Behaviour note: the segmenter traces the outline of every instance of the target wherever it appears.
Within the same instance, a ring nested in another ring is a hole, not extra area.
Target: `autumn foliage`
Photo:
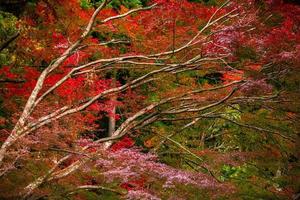
[[[35,0],[17,4],[23,10],[14,17],[4,5],[0,14],[0,44],[5,43],[9,37],[8,33],[20,34],[0,51],[0,147],[0,199],[231,199],[296,199],[299,195],[299,107],[300,21],[300,7],[294,1],[268,0],[204,1],[190,0]]]

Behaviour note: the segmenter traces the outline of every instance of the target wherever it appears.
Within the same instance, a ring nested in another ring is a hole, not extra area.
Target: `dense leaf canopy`
[[[0,199],[174,199],[300,199],[300,138],[299,103],[300,93],[299,76],[300,54],[300,7],[296,1],[267,0],[95,0],[0,0]]]

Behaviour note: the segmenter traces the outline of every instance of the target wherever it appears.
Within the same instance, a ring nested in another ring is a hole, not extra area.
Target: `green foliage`
[[[17,31],[16,26],[17,18],[13,15],[10,13],[0,11],[0,44],[1,44],[9,38],[13,36]],[[9,49],[5,49],[0,52],[0,65],[8,65],[12,63],[15,59],[15,56],[10,53]]]
[[[151,93],[153,94],[149,95],[148,100],[150,102],[158,102],[160,99],[158,94],[156,93]]]
[[[186,199],[197,200],[210,199],[210,191],[206,190],[199,190],[199,188],[197,188],[190,186],[182,185],[176,184],[178,185],[175,185],[174,189],[169,189],[169,191],[165,193],[169,195],[163,196],[166,197],[161,199]]]
[[[209,5],[213,6],[218,5],[218,1],[216,0],[189,0],[189,2],[202,3],[206,3],[204,4]]]
[[[92,8],[92,3],[88,0],[81,0],[80,3],[80,7],[83,9],[88,9]]]
[[[276,13],[272,14],[269,18],[266,19],[262,17],[262,19],[261,19],[264,23],[266,25],[271,28],[272,27],[278,26],[283,22],[284,18],[278,13]]]
[[[222,82],[222,74],[218,72],[211,72],[213,73],[208,73],[202,76],[198,76],[197,82],[200,84],[206,84],[204,83],[213,84],[218,84]]]
[[[94,191],[80,191],[78,194],[78,196],[82,197],[87,200],[97,200],[101,199],[110,200],[117,200],[121,198],[115,193],[107,191],[96,190]]]
[[[223,167],[221,169],[221,174],[220,178],[223,182],[224,181],[231,178],[246,178],[250,175],[248,174],[247,173],[247,167],[245,166],[238,166],[236,167],[228,165],[223,165]]]
[[[268,173],[268,171],[262,170],[258,166],[251,164],[245,164],[240,166],[222,165],[220,172],[220,180],[228,182],[233,182],[239,190],[234,196],[238,197],[238,198],[250,200],[259,199],[263,200],[264,199],[282,199],[269,190],[272,188],[278,189],[286,183],[274,180],[274,173]],[[272,163],[267,163],[270,164]],[[284,199],[286,198],[281,198]]]
[[[12,35],[17,31],[15,26],[17,21],[17,18],[13,15],[10,13],[5,12],[1,11],[0,12],[0,38],[3,39],[8,37]]]
[[[235,53],[238,59],[242,60],[240,61],[244,61],[251,60],[256,61],[258,60],[258,56],[254,49],[252,47],[246,46],[241,46],[238,48],[237,49]]]
[[[129,9],[136,8],[136,7],[145,6],[147,2],[147,0],[112,0],[109,4],[108,6],[114,9],[118,10],[123,6]],[[102,2],[102,0],[81,0],[80,3],[81,8],[86,9],[88,9],[94,6],[99,6]]]
[[[121,6],[125,6],[125,7],[130,9],[141,6],[142,4],[140,0],[113,0],[110,4],[111,7],[115,9],[120,9]]]
[[[215,139],[205,141],[206,147],[216,147],[218,146],[219,151],[226,151],[237,148],[241,148],[240,144],[244,144],[244,141],[240,141],[233,138],[242,134],[241,133],[240,127],[237,126],[231,122],[225,119],[227,119],[239,122],[241,119],[241,114],[239,110],[239,105],[234,105],[230,107],[226,107],[221,115],[224,119],[219,119],[215,119],[212,123],[207,129],[207,133],[208,137],[211,137]],[[233,133],[229,135],[225,133]]]

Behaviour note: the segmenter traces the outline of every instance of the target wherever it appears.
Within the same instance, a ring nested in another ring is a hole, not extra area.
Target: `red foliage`
[[[51,23],[54,23],[55,22],[55,18],[53,13],[52,12],[52,8],[49,8],[49,7],[45,2],[41,1],[42,2],[38,2],[38,4],[36,6],[36,13],[43,21],[45,25],[47,25]]]
[[[82,88],[82,87],[84,84],[84,77],[79,76],[79,77],[69,79],[60,86],[56,91],[56,92],[60,97],[64,97],[70,102],[74,101],[75,100],[82,99],[82,97],[83,97],[80,89],[77,88]]]
[[[223,73],[222,78],[225,82],[225,83],[235,81],[239,81],[243,79],[243,71],[237,70],[233,71],[227,71]]]
[[[28,97],[35,86],[35,85],[40,73],[35,68],[29,67],[24,67],[24,72],[20,75],[16,73],[12,73],[11,71],[11,67],[10,66],[6,66],[1,68],[0,72],[0,76],[11,79],[23,79],[24,83],[17,84],[13,83],[6,83],[4,87],[6,88],[5,93],[5,98],[9,98],[13,96],[18,96],[24,98]]]
[[[5,77],[11,79],[17,78],[17,75],[11,72],[11,67],[9,66],[3,66],[0,70],[0,75],[1,77]]]
[[[130,181],[122,183],[120,186],[121,187],[129,191],[130,190],[139,190],[143,188],[146,180],[144,179],[146,178],[140,178],[138,179],[130,180]]]
[[[249,64],[251,65],[247,65],[246,68],[251,69],[249,70],[257,71],[261,70],[262,66],[262,64]]]
[[[111,150],[113,151],[117,151],[125,148],[129,148],[133,146],[134,146],[135,143],[134,140],[129,137],[125,136],[127,137],[125,137],[121,140],[112,145]]]

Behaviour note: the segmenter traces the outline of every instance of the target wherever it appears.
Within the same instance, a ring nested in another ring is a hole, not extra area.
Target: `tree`
[[[96,121],[96,116],[87,114],[103,110],[111,114],[110,119],[117,118],[115,110],[118,103],[115,99],[125,91],[129,94],[135,92],[145,93],[141,87],[162,89],[140,105],[132,108],[110,136],[93,140],[78,139],[78,134],[69,134],[69,145],[61,146],[67,149],[53,147],[49,145],[49,149],[68,154],[51,156],[54,163],[47,163],[45,172],[24,187],[22,193],[27,199],[38,188],[45,183],[66,177],[82,167],[102,165],[107,174],[116,174],[126,180],[130,173],[135,173],[137,179],[146,171],[139,171],[127,166],[131,170],[116,173],[117,163],[126,168],[126,162],[134,164],[130,157],[141,158],[141,166],[153,171],[152,175],[168,170],[170,174],[163,175],[168,179],[166,183],[187,183],[201,186],[201,181],[191,179],[191,175],[172,170],[166,166],[161,166],[139,152],[120,149],[118,146],[132,146],[132,141],[128,138],[112,147],[112,152],[108,149],[115,141],[136,130],[144,130],[152,124],[168,121],[175,121],[174,127],[182,127],[181,131],[199,123],[206,123],[208,118],[220,120],[212,128],[225,129],[225,122],[243,128],[261,132],[263,137],[269,136],[275,140],[281,139],[289,144],[293,143],[295,139],[293,134],[284,134],[280,131],[245,123],[241,118],[241,114],[234,112],[243,106],[252,107],[251,103],[263,105],[279,97],[263,77],[259,80],[253,80],[256,74],[247,77],[238,67],[245,69],[244,65],[255,70],[261,67],[259,62],[251,63],[255,58],[256,46],[249,41],[247,46],[243,44],[255,33],[247,33],[253,26],[258,27],[252,6],[239,7],[238,4],[225,2],[218,7],[209,7],[184,1],[180,2],[159,1],[147,7],[140,7],[130,10],[123,6],[118,6],[119,11],[105,8],[110,1],[101,1],[99,6],[92,12],[92,6],[83,7],[89,10],[84,11],[78,7],[77,1],[67,1],[83,19],[78,25],[87,23],[83,31],[75,25],[65,32],[75,32],[68,37],[61,33],[53,32],[51,39],[53,45],[48,52],[38,51],[46,46],[25,36],[19,40],[20,44],[34,45],[37,57],[33,63],[50,63],[40,72],[34,68],[27,67],[24,74],[30,92],[13,87],[14,92],[6,95],[22,95],[28,98],[20,117],[11,132],[2,144],[0,151],[0,161],[3,171],[2,176],[8,173],[8,169],[20,158],[16,156],[22,148],[18,141],[25,142],[30,134],[38,137],[37,141],[41,141],[39,135],[53,128],[57,137],[59,131],[66,131],[60,123],[66,123],[75,129],[89,121]],[[41,24],[55,30],[56,10],[49,11],[53,4],[48,1],[42,1],[36,5],[36,13],[43,20]],[[202,160],[197,154],[172,138],[177,133],[165,134],[162,130],[154,131],[163,140],[156,147],[168,142],[174,144],[193,159]],[[132,74],[131,79],[122,84],[113,78],[108,79],[98,74],[110,70],[114,71],[118,69],[128,69]],[[209,83],[198,85],[193,83],[190,73],[196,73],[199,81],[214,80],[220,84]],[[108,189],[104,187],[88,184],[67,192],[73,194],[76,190],[95,189]],[[126,182],[122,186],[130,191],[130,185],[142,185],[142,181]],[[201,165],[200,169],[218,179],[209,168]],[[41,28],[30,33],[35,35],[48,34]],[[13,76],[9,68],[4,68],[2,75]],[[118,47],[126,52],[117,52],[114,45],[126,45]],[[129,39],[117,33],[123,29]],[[162,88],[167,84],[176,84],[168,87],[169,92]],[[31,149],[23,153],[27,156],[33,153]],[[100,34],[98,30],[105,30],[108,35]],[[217,182],[207,178],[216,188]],[[131,44],[140,40],[144,42],[139,45]],[[46,38],[43,44],[49,44],[50,38]],[[99,51],[103,52],[99,57],[93,58]],[[155,198],[144,192],[145,198]],[[54,60],[49,51],[58,56]],[[188,17],[192,13],[200,18]],[[111,157],[115,162],[107,164]],[[37,146],[39,150],[48,146],[47,144],[42,147]],[[138,38],[146,31],[144,38]],[[129,43],[130,48],[128,53],[126,47]],[[127,103],[130,107],[130,101],[120,100]],[[239,66],[233,66],[233,62],[237,62]],[[205,76],[197,74],[200,70]],[[31,19],[27,19],[30,23],[35,24]],[[186,24],[195,24],[193,28]],[[137,94],[130,98],[139,98]],[[274,55],[275,47],[270,53]],[[175,180],[168,180],[171,176]],[[156,21],[158,13],[160,18]],[[213,138],[215,132],[211,131]],[[72,10],[67,10],[71,15]],[[128,21],[122,20],[129,17]],[[262,35],[258,30],[257,35]],[[165,125],[160,129],[166,129]],[[147,177],[151,177],[151,172]]]

